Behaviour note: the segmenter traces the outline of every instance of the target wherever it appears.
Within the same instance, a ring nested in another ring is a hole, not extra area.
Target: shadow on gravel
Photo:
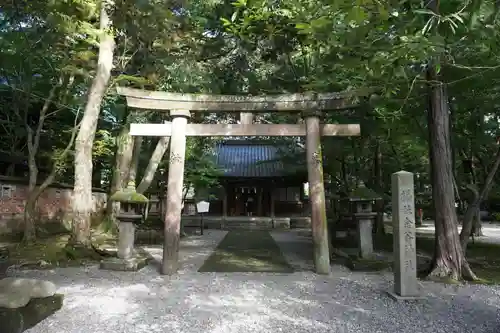
[[[65,332],[81,332],[79,327],[100,327],[96,332],[182,332],[275,332],[279,331],[298,332],[430,332],[461,332],[500,333],[498,305],[487,304],[482,300],[463,295],[439,295],[417,302],[397,303],[388,298],[383,291],[386,286],[361,283],[344,278],[330,279],[307,274],[296,274],[284,276],[261,274],[203,274],[179,276],[173,278],[155,277],[153,268],[149,267],[149,274],[139,273],[132,279],[121,274],[94,274],[90,272],[79,279],[68,280],[56,273],[51,277],[66,295],[65,305],[61,311],[39,326],[50,328],[52,333]],[[145,281],[146,276],[150,277],[150,281]]]
[[[64,307],[53,316],[39,324],[27,333],[87,333],[115,332],[130,333],[181,332],[186,333],[309,332],[390,333],[434,333],[438,332],[455,333],[500,333],[500,288],[490,286],[468,286],[449,288],[430,283],[424,284],[430,296],[424,300],[397,304],[384,293],[392,287],[391,279],[375,274],[347,273],[319,276],[307,271],[302,271],[291,274],[253,273],[200,273],[196,272],[217,243],[206,242],[201,238],[193,238],[182,251],[183,268],[176,277],[159,276],[156,266],[151,265],[136,273],[102,271],[94,267],[84,268],[68,268],[53,270],[16,272],[17,275],[48,279],[56,283],[65,297]],[[310,267],[310,258],[305,255],[311,249],[302,238],[286,239],[286,235],[273,235],[293,267]],[[148,249],[158,261],[161,256],[161,247]],[[302,255],[305,262],[302,264],[298,261]]]

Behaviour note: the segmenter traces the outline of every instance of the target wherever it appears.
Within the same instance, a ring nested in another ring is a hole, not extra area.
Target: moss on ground
[[[230,231],[219,244],[215,250],[199,270],[199,272],[264,272],[287,273],[293,273],[293,269],[286,260],[277,244],[268,231],[245,231]]]
[[[98,262],[102,259],[102,255],[98,252],[91,248],[77,247],[68,244],[70,238],[70,234],[58,234],[37,239],[35,243],[25,243],[21,242],[15,245],[9,246],[9,262],[23,268],[50,268],[60,266],[79,266]],[[93,247],[100,247],[115,244],[117,240],[111,235],[103,233],[97,233],[93,235]]]
[[[467,247],[467,252],[466,256],[473,272],[481,279],[473,283],[490,284],[500,284],[500,257],[497,255],[500,254],[500,244],[490,244],[475,242],[471,241]],[[423,252],[432,255],[434,251],[434,239],[429,237],[417,237],[417,248]]]

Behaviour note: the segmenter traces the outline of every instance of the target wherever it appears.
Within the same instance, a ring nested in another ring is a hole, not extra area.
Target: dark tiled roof
[[[283,164],[280,160],[280,153],[279,148],[271,143],[236,142],[225,142],[218,144],[215,150],[217,165],[222,171],[224,177],[245,177],[249,178],[272,177],[279,177],[287,175]]]

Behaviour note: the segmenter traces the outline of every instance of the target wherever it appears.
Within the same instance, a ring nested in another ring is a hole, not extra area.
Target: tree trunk
[[[38,169],[35,162],[32,166],[33,161],[29,161],[29,175],[28,196],[25,204],[24,211],[24,228],[23,241],[27,243],[35,242],[36,236],[35,224],[36,218],[36,198],[33,197],[33,193],[36,187],[37,177],[38,173]]]
[[[115,176],[113,181],[117,191],[127,186],[128,181],[130,172],[130,169],[133,157],[134,145],[134,140],[129,131],[130,129],[129,124],[126,124],[122,130],[117,140],[117,151],[115,172]]]
[[[152,155],[147,166],[142,179],[136,190],[139,193],[143,193],[147,191],[151,184],[154,178],[155,174],[162,159],[165,153],[168,149],[170,140],[170,137],[161,137],[158,142]]]
[[[462,207],[463,205],[464,204],[460,195],[460,190],[456,180],[456,178],[454,174],[452,178],[453,180],[453,185],[455,196],[455,200],[459,202],[459,207]],[[452,169],[453,171],[453,166]]]
[[[460,240],[463,250],[466,251],[467,246],[473,227],[474,221],[474,216],[479,214],[481,202],[487,197],[494,183],[494,179],[500,165],[500,146],[497,151],[494,163],[491,169],[488,173],[484,184],[481,190],[479,195],[475,197],[475,200],[469,205],[465,214],[464,214],[462,230],[460,234]],[[480,216],[477,218],[480,220]],[[479,222],[479,228],[480,226],[480,221]]]
[[[64,160],[68,154],[74,142],[78,126],[75,121],[75,126],[72,132],[72,135],[65,148],[53,163],[50,173],[39,187],[36,187],[38,175],[38,169],[36,164],[35,155],[33,152],[33,148],[37,148],[39,140],[34,140],[33,135],[31,130],[28,130],[28,136],[29,142],[35,143],[36,145],[28,143],[29,157],[29,166],[30,171],[28,193],[28,197],[25,205],[24,218],[25,227],[23,241],[28,242],[34,241],[36,237],[35,227],[36,213],[36,207],[37,201],[40,196],[45,190],[49,186],[54,182],[59,171],[58,166],[58,160]],[[39,126],[43,126],[43,123],[39,122]],[[41,132],[37,132],[38,138]],[[78,121],[78,116],[74,119]]]
[[[382,158],[382,154],[381,147],[380,138],[377,139],[374,156],[374,167],[375,189],[380,196],[384,193],[383,188]],[[377,216],[375,223],[375,233],[378,235],[385,235],[384,220],[383,213],[384,215],[384,199],[375,201],[375,205]]]
[[[134,139],[133,152],[130,165],[128,178],[128,182],[132,182],[136,183],[137,173],[140,160],[143,138],[141,137],[135,137]]]
[[[479,237],[484,236],[482,228],[481,218],[480,211],[480,207],[478,207],[476,211],[476,213],[473,226],[473,235],[477,237]]]
[[[88,95],[83,117],[76,140],[75,149],[75,157],[74,161],[75,169],[74,193],[72,203],[73,212],[72,235],[72,243],[90,247],[91,237],[91,215],[93,207],[92,192],[92,150],[102,101],[105,95],[110,78],[113,65],[114,39],[110,32],[112,24],[110,17],[114,6],[112,0],[104,0],[101,2],[100,15],[100,37],[97,70]]]
[[[342,177],[344,188],[346,194],[347,196],[350,190],[350,186],[348,177],[347,164],[344,154],[343,153],[341,160],[341,165]]]
[[[116,140],[115,166],[113,170],[113,175],[110,188],[109,195],[111,195],[125,187],[129,176],[129,170],[132,158],[133,150],[133,139],[129,132],[130,114],[126,114],[121,130]],[[116,215],[118,212],[120,206],[118,202],[109,201],[107,202],[106,215],[107,219],[116,223]]]
[[[27,125],[28,153],[28,166],[29,170],[28,191],[28,197],[24,209],[24,230],[23,241],[28,243],[32,242],[36,239],[35,226],[35,209],[36,201],[33,197],[33,193],[36,187],[38,175],[38,168],[36,162],[36,155],[38,148],[39,139],[35,139],[40,137],[38,133],[34,134],[31,128]],[[38,126],[43,126],[43,120],[40,119]]]
[[[456,280],[465,279],[477,279],[470,268],[461,247],[457,226],[458,226],[455,204],[455,194],[454,196],[452,161],[450,142],[449,112],[444,84],[440,83],[434,64],[430,63],[427,72],[427,78],[430,85],[428,119],[432,188],[435,217],[435,251],[429,275],[441,277],[449,277]]]
[[[32,242],[36,239],[35,224],[36,197],[34,197],[34,193],[38,179],[38,174],[39,170],[36,161],[36,157],[39,148],[41,135],[48,110],[54,99],[57,89],[62,83],[62,78],[60,78],[58,84],[53,86],[50,91],[47,100],[46,98],[40,112],[38,121],[35,131],[31,128],[27,121],[28,111],[25,112],[24,123],[27,133],[28,161],[29,174],[28,187],[28,197],[25,205],[24,214],[24,230],[23,241],[28,242]]]
[[[16,164],[14,163],[10,163],[7,168],[6,171],[6,176],[13,177],[15,176],[15,170]]]

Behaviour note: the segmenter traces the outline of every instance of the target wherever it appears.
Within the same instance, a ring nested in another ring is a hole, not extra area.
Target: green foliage
[[[156,0],[135,2],[117,1],[113,20],[117,46],[111,87],[103,105],[93,149],[95,174],[110,175],[114,164],[115,140],[129,113],[124,99],[115,95],[113,86],[120,85],[177,92],[235,94],[266,94],[311,91],[332,91],[372,88],[375,92],[369,103],[360,108],[327,114],[325,121],[331,123],[361,123],[361,138],[324,138],[323,143],[325,177],[337,188],[350,192],[361,179],[380,196],[390,192],[390,173],[405,169],[419,175],[414,182],[421,193],[430,193],[430,183],[426,110],[428,106],[425,72],[428,59],[445,54],[438,70],[447,86],[452,115],[452,138],[455,178],[459,186],[472,181],[471,176],[463,171],[463,160],[474,160],[474,181],[479,185],[483,182],[497,148],[500,59],[498,49],[500,42],[498,6],[491,0],[441,2],[440,15],[432,14],[419,2],[404,2],[361,0],[357,2],[296,0],[278,2],[237,0],[232,3],[218,0],[171,4]],[[0,43],[0,101],[3,107],[0,115],[1,151],[26,153],[26,127],[23,120],[25,114],[34,128],[43,104],[53,86],[63,81],[51,106],[41,137],[39,159],[55,160],[64,182],[71,182],[71,154],[63,161],[58,158],[69,138],[78,111],[82,109],[96,63],[97,0],[81,0],[68,2],[35,0],[21,8],[8,3],[2,9]],[[185,184],[199,189],[216,186],[219,173],[209,152],[216,141],[212,139],[188,138]],[[147,165],[157,140],[145,137],[138,176]],[[259,116],[259,121],[273,123],[298,122],[297,115],[267,114]],[[235,119],[233,114],[202,115],[194,116],[193,122],[218,123]],[[169,117],[155,112],[142,112],[133,122],[162,122]],[[290,145],[291,155],[302,152],[296,140],[279,140]],[[165,170],[168,158],[160,163],[160,169]],[[428,33],[436,27],[438,34]],[[377,167],[377,153],[381,164]]]
[[[188,189],[191,187],[197,192],[201,192],[210,188],[214,188],[218,186],[219,182],[218,176],[222,174],[220,169],[219,171],[213,157],[210,153],[213,144],[212,140],[208,139],[190,138],[187,143],[186,166],[184,178],[185,188]]]
[[[114,139],[111,132],[108,130],[102,129],[97,131],[96,136],[93,147],[93,157],[97,158],[105,156],[109,156],[113,154],[114,143]]]

